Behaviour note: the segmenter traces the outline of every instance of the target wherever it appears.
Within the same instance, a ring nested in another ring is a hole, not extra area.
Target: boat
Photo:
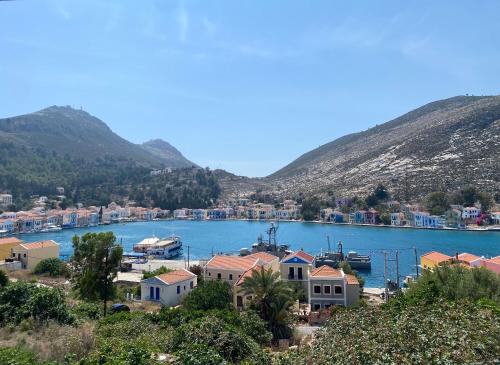
[[[339,240],[337,252],[330,251],[330,245],[328,242],[328,251],[322,253],[315,257],[316,267],[321,267],[319,266],[325,265],[329,266],[333,268],[338,268],[341,262],[347,262],[353,270],[371,270],[371,260],[370,256],[366,255],[360,255],[354,251],[349,251],[347,255],[344,255],[343,250],[343,244]]]
[[[264,239],[262,235],[258,235],[257,242],[253,244],[251,250],[244,248],[240,249],[240,256],[246,256],[253,253],[264,252],[269,253],[278,257],[281,259],[285,256],[290,253],[289,245],[285,244],[278,244],[276,239],[276,235],[279,225],[276,225],[272,222],[270,226],[266,232],[268,236],[267,240]]]
[[[46,228],[42,229],[41,232],[54,232],[61,231],[62,229],[62,227],[54,224],[48,224]]]
[[[161,239],[156,237],[147,238],[137,244],[133,246],[133,251],[137,253],[144,253],[148,257],[152,259],[171,259],[179,256],[183,253],[181,237],[175,236],[165,238]]]

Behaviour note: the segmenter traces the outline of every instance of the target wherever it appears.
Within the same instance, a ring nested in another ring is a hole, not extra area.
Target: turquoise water
[[[277,233],[278,243],[288,243],[293,250],[302,248],[308,252],[315,254],[320,252],[321,248],[326,249],[328,234],[333,248],[340,239],[344,245],[344,252],[354,250],[361,254],[368,254],[372,256],[372,271],[360,273],[366,278],[366,286],[383,286],[383,271],[384,251],[389,252],[390,258],[394,258],[396,250],[399,249],[399,263],[401,277],[415,273],[415,258],[412,247],[417,247],[418,256],[429,251],[437,250],[450,255],[463,252],[473,253],[477,255],[493,256],[500,255],[500,232],[473,232],[371,227],[291,222],[281,222]],[[22,239],[29,242],[45,239],[52,239],[61,245],[61,257],[66,258],[72,253],[71,240],[72,236],[92,232],[113,231],[124,247],[125,251],[131,251],[132,245],[154,234],[160,237],[176,234],[181,237],[185,246],[190,245],[191,258],[205,258],[210,257],[211,252],[227,252],[238,253],[241,247],[251,247],[260,233],[264,234],[269,225],[269,222],[249,221],[181,221],[165,221],[141,222],[68,230],[52,233],[44,233],[23,235]],[[395,262],[389,262],[389,276],[395,280]]]

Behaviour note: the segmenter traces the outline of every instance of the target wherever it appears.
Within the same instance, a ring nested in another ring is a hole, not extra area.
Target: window
[[[27,255],[25,254],[27,253],[24,253],[24,257],[25,259]]]
[[[160,300],[160,288],[158,287],[156,287],[156,300]]]
[[[229,274],[229,280],[233,280],[233,275],[231,274]]]
[[[321,305],[319,304],[314,304],[313,307],[314,311],[317,311],[321,309]]]
[[[321,294],[321,286],[319,285],[314,285],[314,293],[317,294]]]
[[[221,279],[221,273],[218,273],[217,276],[218,279]]]
[[[150,300],[154,300],[155,296],[154,295],[154,287],[150,287]]]
[[[237,296],[237,307],[242,307],[243,305],[243,300],[242,296]]]
[[[334,293],[337,294],[342,294],[342,286],[337,286],[337,284],[334,288]]]
[[[289,269],[289,279],[292,279],[293,280],[295,275],[294,274],[294,269],[295,268],[291,267]]]
[[[300,266],[298,269],[298,280],[302,280],[303,278],[303,274],[302,269]]]
[[[208,275],[211,276],[211,272],[209,272]]]
[[[324,288],[324,294],[330,294],[331,292],[331,287],[329,285],[325,285]]]
[[[190,284],[190,289],[193,289],[194,285],[193,281],[191,281]]]
[[[186,286],[184,284],[183,289],[184,290],[186,290]]]
[[[178,285],[177,288],[177,294],[180,294],[180,285]]]

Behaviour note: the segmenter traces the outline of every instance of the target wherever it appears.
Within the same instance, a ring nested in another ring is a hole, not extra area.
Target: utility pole
[[[384,289],[385,297],[385,301],[387,304],[389,299],[388,296],[388,287],[387,278],[388,274],[387,271],[387,252],[384,252]]]
[[[103,309],[103,313],[104,317],[106,316],[107,308],[107,287],[108,285],[107,280],[108,282],[107,273],[107,269],[109,252],[109,248],[106,248],[105,261],[104,276],[105,274],[104,283],[104,290]]]
[[[413,247],[415,258],[416,277],[418,278],[419,276],[419,274],[418,259],[416,247]]]
[[[400,283],[399,266],[399,250],[396,250],[396,267],[397,285],[398,291],[400,288]]]

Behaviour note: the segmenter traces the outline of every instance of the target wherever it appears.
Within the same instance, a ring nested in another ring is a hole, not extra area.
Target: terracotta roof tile
[[[438,264],[449,260],[453,258],[449,256],[441,253],[439,252],[433,251],[431,252],[424,254],[426,255],[421,256],[421,258],[425,258],[424,257]]]
[[[254,253],[247,256],[245,257],[250,257],[262,260],[265,263],[269,263],[277,259],[278,259],[278,257],[266,252],[256,252],[258,253]]]
[[[23,243],[23,241],[18,239],[19,238],[13,237],[7,237],[3,238],[0,238],[0,245],[15,244],[19,244]]]
[[[355,284],[359,285],[359,282],[355,275],[347,274],[346,273],[347,283],[349,285],[355,285]]]
[[[486,261],[500,265],[500,256],[498,256],[493,258],[492,258],[488,260],[486,260]]]
[[[22,243],[21,246],[28,250],[32,249],[36,249],[46,247],[58,247],[58,244],[52,240],[44,240],[46,241],[42,241],[27,243]]]
[[[188,270],[182,269],[181,270],[177,270],[167,273],[156,276],[155,277],[169,285],[173,284],[194,278],[196,275]]]
[[[301,250],[292,253],[284,257],[283,261],[285,261],[289,259],[294,257],[298,257],[308,262],[308,263],[312,263],[315,257]]]
[[[238,280],[235,285],[237,286],[241,286],[246,278],[252,276],[252,273],[256,270],[262,270],[260,269],[264,266],[260,265],[255,265],[255,266],[245,272]]]
[[[468,264],[469,264],[474,261],[480,259],[480,257],[472,254],[467,253],[463,253],[459,255],[458,254],[458,259]]]
[[[223,269],[247,271],[248,270],[255,265],[258,259],[254,257],[247,256],[243,257],[238,256],[216,255],[207,263],[206,267],[210,269]]]
[[[342,278],[343,276],[341,271],[330,267],[326,265],[324,265],[311,271],[310,276],[313,277],[325,277]]]

